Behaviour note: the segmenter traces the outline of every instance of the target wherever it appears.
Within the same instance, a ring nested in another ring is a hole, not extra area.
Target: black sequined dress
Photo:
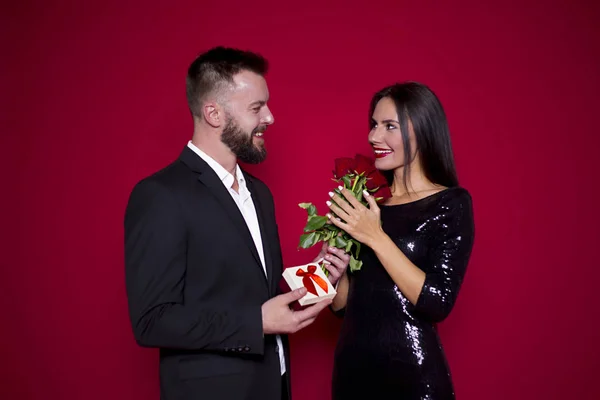
[[[454,304],[465,273],[473,244],[474,228],[471,197],[465,189],[459,187],[447,189],[417,201],[401,205],[381,206],[382,228],[410,260],[426,273],[426,280],[416,305],[411,304],[397,287],[371,249],[364,246],[361,255],[363,265],[360,271],[351,274],[347,305],[340,313],[344,317],[335,353],[332,389],[332,400],[367,399],[442,400],[455,399],[451,375],[435,325],[449,314]]]

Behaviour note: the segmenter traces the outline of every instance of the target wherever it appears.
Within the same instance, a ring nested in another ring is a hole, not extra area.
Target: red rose
[[[375,168],[375,163],[373,159],[357,153],[354,158],[342,157],[334,160],[335,168],[333,172],[334,178],[338,185],[350,190],[363,206],[368,206],[367,201],[362,194],[366,190],[377,202],[381,202],[391,197],[391,192],[387,180],[383,174]],[[311,203],[299,203],[299,206],[307,211],[307,221],[300,239],[299,248],[309,248],[320,242],[327,242],[329,246],[334,246],[350,253],[349,271],[353,272],[361,269],[363,263],[358,257],[360,250],[360,243],[336,226],[327,223],[329,218],[317,214],[317,208]],[[339,188],[335,188],[331,191],[340,194]]]
[[[393,197],[392,196],[389,186],[385,185],[380,188],[375,192],[371,194],[375,199],[378,199],[377,202],[382,202],[389,198]]]
[[[387,186],[388,184],[387,180],[383,174],[378,170],[375,169],[375,170],[368,175],[368,179],[365,184],[365,185],[369,190],[373,190],[379,187]]]
[[[344,175],[351,174],[356,174],[358,175],[363,174],[367,176],[375,171],[374,160],[370,158],[360,154],[356,154],[354,159],[346,157],[340,158],[335,159],[334,179],[341,179]]]
[[[360,154],[355,155],[355,162],[354,169],[357,174],[365,173],[365,175],[368,175],[372,172],[376,170],[374,164],[374,160]]]
[[[333,174],[335,179],[341,179],[345,175],[351,173],[354,169],[355,165],[355,161],[351,158],[339,158],[335,160],[335,169]]]

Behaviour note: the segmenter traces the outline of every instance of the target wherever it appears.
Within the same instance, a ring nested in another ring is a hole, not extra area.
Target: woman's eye
[[[392,124],[387,124],[386,127],[387,130],[390,130],[395,129],[395,126]]]

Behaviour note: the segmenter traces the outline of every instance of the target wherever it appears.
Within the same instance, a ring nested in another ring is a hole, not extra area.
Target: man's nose
[[[265,124],[269,125],[274,123],[274,117],[269,108],[267,106],[265,111],[265,113],[262,119],[262,122]]]

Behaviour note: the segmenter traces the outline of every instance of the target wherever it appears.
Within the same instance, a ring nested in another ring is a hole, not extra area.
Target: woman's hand
[[[350,259],[350,255],[340,248],[330,247],[325,241],[320,252],[313,262],[316,262],[322,258],[326,261],[325,267],[329,272],[328,279],[334,286],[344,274],[349,264]]]
[[[366,191],[362,192],[369,205],[369,208],[365,207],[357,200],[352,192],[345,188],[340,188],[343,198],[338,195],[333,193],[329,193],[334,203],[328,200],[327,204],[331,210],[338,218],[330,214],[326,215],[333,224],[346,232],[358,241],[370,247],[383,235],[385,235],[381,227],[380,216],[380,210],[374,198]]]

